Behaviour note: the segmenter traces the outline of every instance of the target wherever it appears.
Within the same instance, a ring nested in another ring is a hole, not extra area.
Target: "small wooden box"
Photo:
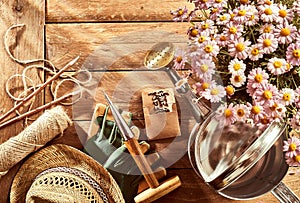
[[[143,110],[145,121],[146,133],[149,140],[154,140],[168,138],[176,137],[181,135],[178,114],[174,93],[171,88],[162,89],[156,88],[147,88],[142,91]]]

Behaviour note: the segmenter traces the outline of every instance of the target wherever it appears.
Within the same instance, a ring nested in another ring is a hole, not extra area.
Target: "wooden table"
[[[170,10],[185,5],[192,6],[183,0],[162,1],[158,0],[142,0],[133,2],[126,0],[89,0],[85,1],[77,0],[67,0],[63,1],[55,0],[1,0],[0,5],[0,20],[1,24],[0,37],[3,38],[6,30],[12,25],[23,23],[26,28],[13,31],[10,49],[15,57],[23,60],[40,58],[49,60],[54,63],[57,68],[61,68],[72,59],[79,55],[81,59],[71,68],[88,68],[96,79],[102,79],[97,86],[108,90],[109,95],[113,93],[114,88],[119,84],[126,74],[138,71],[142,65],[143,53],[139,50],[145,50],[164,38],[176,44],[186,44],[185,37],[186,29],[188,25],[184,23],[174,24],[171,20]],[[156,202],[234,202],[218,195],[201,180],[192,169],[186,153],[182,158],[168,168],[168,176],[179,175],[183,183],[180,188]],[[0,43],[0,73],[1,77],[0,84],[0,112],[4,113],[12,107],[13,103],[5,91],[5,82],[11,75],[19,73],[25,68],[10,59],[4,49],[4,43]],[[71,127],[65,132],[63,137],[55,140],[50,143],[64,143],[82,149],[82,139],[89,128],[91,113],[75,111],[77,116],[73,116],[76,127]],[[8,202],[10,185],[14,176],[20,165],[20,163],[13,168],[0,180],[1,190],[0,202]],[[299,185],[300,177],[299,169],[291,168],[283,181],[300,197],[300,189]],[[23,130],[23,122],[19,122],[0,130],[0,144],[11,137],[16,135]],[[117,55],[110,55],[112,51],[108,45],[119,44],[135,46],[137,51],[121,57]],[[45,90],[36,99],[35,105],[41,105],[52,100],[49,90]],[[278,202],[270,192],[256,199],[244,202]],[[97,95],[84,95],[83,101],[92,104],[103,101],[102,96]],[[38,83],[43,82],[47,76],[37,72],[31,71],[31,79]],[[111,60],[115,63],[109,69],[109,78],[101,77],[108,71],[98,64],[110,63]],[[108,53],[105,58],[92,63],[91,67],[87,62],[98,54],[105,56],[104,52]],[[132,108],[137,122],[141,119],[138,109]],[[66,109],[71,117],[74,113],[74,109],[70,106]],[[120,106],[124,105],[123,108],[129,108],[128,104],[120,102]],[[20,85],[22,81],[17,81],[15,85]],[[167,36],[163,33],[172,33]],[[160,40],[158,36],[163,36]]]

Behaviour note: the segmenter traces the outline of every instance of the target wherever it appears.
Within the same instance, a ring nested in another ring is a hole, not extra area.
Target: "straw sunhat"
[[[33,202],[37,203],[42,202],[49,202],[62,203],[77,202],[81,203],[90,202],[96,203],[97,202],[125,202],[121,192],[116,182],[106,169],[89,156],[74,148],[63,144],[59,144],[55,145],[52,145],[37,152],[27,159],[20,168],[15,177],[11,186],[10,203]]]

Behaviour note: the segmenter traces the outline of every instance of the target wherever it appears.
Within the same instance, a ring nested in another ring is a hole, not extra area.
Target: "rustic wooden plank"
[[[45,4],[44,0],[2,0],[0,4],[0,22],[1,26],[0,31],[0,37],[2,42],[5,32],[10,26],[22,23],[25,24],[25,28],[21,29],[13,30],[9,42],[10,48],[15,57],[22,60],[27,60],[39,58],[44,58],[44,26]],[[18,65],[10,59],[4,50],[4,45],[0,42],[0,73],[1,77],[0,84],[0,96],[1,100],[0,105],[0,114],[2,114],[10,109],[14,104],[5,92],[5,83],[8,78],[14,74],[20,73],[24,68]],[[17,164],[9,173],[0,179],[0,185],[3,186],[1,191],[0,202],[8,202],[9,191],[12,180],[19,166]],[[0,143],[2,143],[9,138],[18,134],[23,128],[20,122],[18,124],[10,126],[0,130],[1,137],[0,138]],[[34,82],[40,82],[40,76],[34,71],[28,74]],[[37,105],[41,104],[43,100],[43,93],[41,96],[36,97]],[[21,82],[20,79],[13,84],[20,87]]]
[[[79,67],[85,66],[84,67],[90,70],[106,69],[104,67],[113,63],[117,67],[114,69],[119,69],[126,70],[140,67],[143,63],[143,58],[146,50],[149,50],[155,43],[165,41],[183,45],[186,46],[187,42],[186,32],[188,24],[186,23],[178,23],[172,22],[168,23],[154,22],[149,23],[118,23],[64,24],[46,24],[46,57],[53,62],[56,66],[61,67],[67,62],[79,55],[81,55],[77,65]],[[122,62],[120,65],[120,59]]]
[[[89,0],[85,1],[77,0],[68,0],[64,1],[54,0],[47,0],[47,9],[46,22],[92,22],[115,21],[171,21],[172,17],[170,14],[170,10],[175,10],[179,7],[186,6],[190,9],[192,9],[193,5],[184,0],[168,0],[163,2],[159,0],[142,0],[133,2],[129,0],[120,0],[116,1],[106,0]]]

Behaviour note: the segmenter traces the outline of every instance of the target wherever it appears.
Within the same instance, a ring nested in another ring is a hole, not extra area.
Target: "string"
[[[4,42],[5,50],[10,58],[14,61],[20,64],[25,66],[21,74],[17,74],[13,75],[6,81],[5,86],[5,90],[7,94],[13,101],[15,107],[27,97],[29,93],[33,92],[43,85],[41,84],[35,84],[28,74],[29,70],[36,70],[37,74],[40,71],[47,75],[54,76],[58,71],[54,65],[51,61],[45,59],[23,60],[14,57],[9,48],[8,41],[10,34],[13,29],[20,28],[24,29],[25,25],[23,24],[18,24],[10,27],[6,32],[4,38]],[[64,72],[60,74],[57,80],[53,80],[50,84],[50,93],[53,101],[60,100],[58,96],[59,89],[68,81],[75,84],[75,86],[79,87],[80,92],[79,97],[71,102],[66,102],[60,101],[59,103],[62,105],[71,105],[77,102],[82,98],[83,86],[90,83],[92,79],[92,75],[88,70],[84,69],[80,69],[72,72]],[[18,95],[14,95],[11,91],[10,87],[11,87],[10,83],[14,83],[11,85],[16,88],[14,79],[21,77],[22,83],[22,89],[20,86],[21,91],[18,92]],[[31,111],[34,105],[36,98],[36,95],[23,105],[27,107],[26,111]],[[50,67],[39,65],[34,64],[30,65],[31,63],[42,62],[49,64]],[[82,74],[88,75],[86,80],[81,80],[76,77]],[[29,116],[24,119],[25,126],[29,125],[28,124]],[[16,108],[15,112],[18,116],[22,114]],[[60,96],[63,97],[64,95]]]

